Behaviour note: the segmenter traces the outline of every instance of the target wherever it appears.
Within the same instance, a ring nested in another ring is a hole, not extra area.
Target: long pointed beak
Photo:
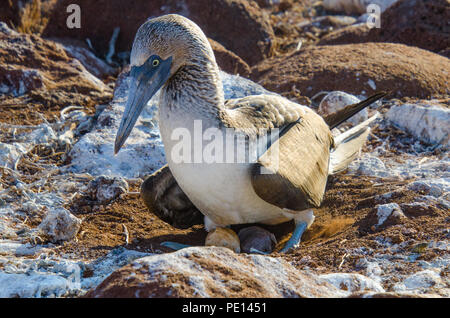
[[[114,153],[117,154],[125,142],[132,130],[140,114],[147,103],[164,84],[168,79],[172,62],[172,56],[165,60],[158,60],[161,62],[156,66],[152,65],[156,57],[150,57],[141,67],[132,67],[130,74],[131,78],[127,102],[123,116],[121,120],[120,126],[115,139]]]

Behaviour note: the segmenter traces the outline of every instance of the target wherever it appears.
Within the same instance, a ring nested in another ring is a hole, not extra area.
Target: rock
[[[295,86],[302,94],[310,97],[321,91],[344,91],[351,94],[362,95],[369,95],[382,90],[391,91],[395,97],[414,96],[424,98],[433,95],[446,95],[449,91],[448,81],[450,70],[450,61],[445,57],[420,49],[399,44],[383,43],[368,43],[364,44],[354,44],[329,46],[307,47],[291,55],[271,58],[260,63],[252,68],[252,79],[263,85],[266,89],[282,93],[288,93]]]
[[[255,2],[242,0],[207,0],[205,5],[204,1],[194,0],[185,0],[188,6],[190,13],[189,17],[201,27],[207,36],[215,40],[245,60],[249,65],[253,65],[270,56],[274,39],[273,31],[269,21],[269,17],[259,7]],[[226,23],[220,23],[221,20]]]
[[[32,275],[26,274],[16,274],[0,272],[0,291],[0,298],[14,298],[18,297],[22,298],[41,297],[60,297],[66,295],[71,287],[71,282],[65,278],[55,274],[51,275],[47,274],[36,274]]]
[[[442,144],[445,148],[450,148],[450,127],[448,124],[450,121],[450,109],[439,104],[433,103],[433,101],[428,101],[415,104],[406,103],[401,105],[393,105],[386,114],[386,118],[395,125],[407,131],[417,138],[428,143],[435,144]]]
[[[274,249],[277,241],[274,234],[260,227],[256,226],[252,226],[241,229],[238,234],[239,236],[241,247],[241,251],[245,253],[254,253],[256,249],[257,251],[270,254]]]
[[[17,97],[25,94],[35,89],[41,89],[44,85],[44,78],[38,70],[26,70],[6,65],[7,66],[0,65],[0,94],[13,95],[11,96]]]
[[[0,141],[0,166],[4,167],[13,168],[15,164],[20,157],[28,151],[19,143],[1,143]]]
[[[346,26],[355,24],[357,21],[354,17],[348,16],[325,16],[317,18],[313,24],[320,24],[320,26],[325,27],[341,28]]]
[[[80,61],[83,66],[92,74],[97,77],[102,79],[117,73],[115,69],[99,58],[92,52],[84,42],[75,40],[65,39],[51,39],[63,45],[67,55]]]
[[[334,273],[321,275],[319,277],[325,281],[333,285],[337,288],[354,293],[367,291],[378,292],[383,292],[385,291],[379,282],[367,277],[360,274],[352,273]]]
[[[59,100],[56,104],[62,106],[76,102],[86,102],[85,97],[97,97],[102,95],[107,91],[107,87],[97,78],[87,71],[79,61],[68,56],[62,46],[49,40],[44,40],[38,36],[18,33],[10,30],[3,23],[0,28],[0,94],[19,96],[34,90],[39,91],[40,95],[51,92],[51,94],[65,96],[68,101]],[[83,93],[83,97],[75,96]]]
[[[120,177],[114,177],[106,176],[102,175],[89,182],[87,191],[90,195],[91,199],[96,201],[101,204],[105,204],[109,203],[117,198],[122,194],[128,193],[129,188],[126,180]]]
[[[441,196],[445,193],[450,191],[450,184],[445,179],[441,178],[432,178],[434,179],[422,180],[418,180],[413,182],[408,185],[408,189],[414,191],[418,193],[427,194],[437,198]]]
[[[170,13],[178,13],[191,19],[199,25],[208,37],[212,38],[245,60],[248,64],[254,64],[268,56],[270,53],[274,36],[267,17],[254,2],[242,0],[192,0],[174,1],[156,0],[152,1],[142,0],[125,1],[117,0],[102,0],[98,1],[80,0],[63,0],[58,2],[43,34],[47,37],[65,37],[84,41],[88,37],[92,44],[102,57],[109,49],[109,44],[114,28],[119,27],[120,31],[116,44],[116,52],[130,51],[137,29],[148,18]],[[78,4],[81,8],[81,28],[68,29],[66,25],[67,14],[63,14],[69,4]]]
[[[226,248],[212,247],[192,247],[168,254],[154,255],[139,259],[133,263],[114,272],[99,285],[88,293],[86,297],[141,297],[145,298],[152,297],[342,297],[347,295],[346,291],[342,291],[314,275],[298,270],[282,259],[258,255],[237,254]]]
[[[80,228],[82,221],[63,208],[59,208],[48,212],[38,228],[44,235],[48,237],[50,241],[55,243],[62,241],[68,241],[74,238],[78,232]]]
[[[319,40],[318,45],[329,45],[352,44],[370,42],[377,42],[373,35],[371,32],[372,29],[368,27],[365,23],[357,23],[359,24],[350,25],[329,33],[324,36]]]
[[[224,247],[228,248],[236,253],[240,253],[240,242],[239,238],[236,233],[232,230],[228,228],[221,228],[219,227],[209,232],[205,240],[205,246],[213,246]]]
[[[450,294],[448,288],[448,282],[445,281],[445,276],[441,277],[440,273],[430,269],[415,273],[409,276],[402,281],[398,283],[393,286],[393,290],[397,292],[404,292],[410,291],[416,293],[418,292],[425,293],[435,290],[441,289],[444,294],[447,286],[447,298]]]
[[[372,29],[379,42],[390,42],[401,43],[425,49],[436,52],[446,49],[450,46],[450,26],[447,21],[450,21],[450,2],[447,0],[436,0],[420,1],[416,0],[408,1],[399,1],[384,12],[381,16],[382,27],[379,29]]]
[[[401,219],[399,218],[405,217],[402,210],[398,204],[396,203],[390,203],[386,204],[383,204],[376,207],[377,211],[376,214],[378,218],[378,222],[375,227],[379,227],[381,226],[390,218]]]
[[[367,6],[371,4],[376,5],[380,7],[381,12],[385,11],[388,8],[393,4],[399,0],[324,0],[323,5],[325,9],[333,11],[343,11],[349,14],[356,14],[354,13],[362,14],[367,12]]]
[[[442,296],[438,294],[413,294],[410,292],[384,292],[380,293],[372,292],[363,292],[361,293],[356,293],[353,295],[349,297],[352,298],[442,298]]]
[[[448,0],[436,0],[420,1],[416,0],[408,1],[404,0],[396,3],[383,12],[380,19],[381,23],[381,28],[370,28],[365,24],[351,26],[338,30],[327,35],[320,40],[319,45],[358,43],[373,42],[381,42],[400,43],[428,50],[450,57],[448,50],[450,46],[450,29],[448,22],[450,19],[450,5]]]
[[[318,114],[325,115],[336,112],[338,110],[343,108],[348,105],[354,104],[360,102],[361,100],[357,98],[357,97],[347,93],[338,91],[334,91],[327,94],[322,100],[319,105]],[[355,125],[362,122],[368,118],[368,112],[367,107],[354,116],[347,121]]]
[[[280,31],[284,34],[298,34],[297,37],[302,37],[303,39],[301,43],[308,44],[308,42],[305,37],[314,39],[314,45],[318,38],[322,38],[334,30],[344,28],[357,22],[356,18],[349,16],[335,16],[330,15],[326,16],[320,16],[313,19],[310,22],[306,21],[297,22],[297,26],[293,24],[289,26],[290,22],[286,22],[283,24],[278,23],[274,30],[276,35],[280,35]],[[298,51],[299,47],[296,48]]]
[[[383,161],[379,158],[375,156],[368,154],[363,154],[359,160],[355,160],[351,162],[348,168],[348,172],[352,174],[359,175],[367,175],[379,177],[387,177],[391,176],[396,172],[392,173],[389,169],[387,169]]]
[[[244,77],[249,77],[251,70],[248,64],[235,54],[227,49],[219,43],[209,38],[209,41],[213,49],[217,64],[218,64],[220,69],[230,74],[237,74]]]

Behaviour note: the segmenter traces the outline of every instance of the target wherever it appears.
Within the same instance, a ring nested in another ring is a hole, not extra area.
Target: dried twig
[[[338,267],[340,269],[344,263],[347,256],[348,258],[349,254],[347,253],[345,253],[342,257],[341,262]]]
[[[129,233],[127,228],[125,224],[122,224],[125,237],[126,245],[130,244],[129,243]]]

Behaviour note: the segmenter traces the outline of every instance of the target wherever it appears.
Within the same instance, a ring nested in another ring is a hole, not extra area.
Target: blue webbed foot
[[[172,249],[175,250],[179,250],[185,248],[192,247],[192,246],[180,243],[167,241],[166,242],[162,242],[161,245]]]
[[[307,227],[307,223],[305,222],[301,222],[297,224],[296,223],[296,227],[291,237],[288,241],[284,247],[280,252],[281,253],[285,253],[291,249],[297,247],[301,240],[301,238]]]

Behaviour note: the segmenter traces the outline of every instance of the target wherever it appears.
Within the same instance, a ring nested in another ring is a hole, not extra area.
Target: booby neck
[[[195,46],[191,48],[193,52],[187,52],[186,55],[191,57],[185,64],[181,66],[162,88],[160,100],[160,111],[177,113],[181,115],[184,113],[189,114],[198,119],[219,119],[220,115],[223,111],[225,102],[223,89],[218,66],[211,48],[209,42],[197,41]]]

